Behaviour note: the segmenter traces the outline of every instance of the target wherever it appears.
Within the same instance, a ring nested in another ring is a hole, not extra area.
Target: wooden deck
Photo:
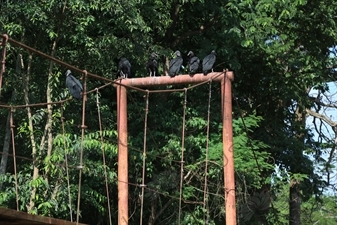
[[[64,220],[47,217],[35,215],[32,215],[24,212],[18,211],[11,209],[0,207],[0,224],[7,225],[45,225],[49,224],[56,225],[76,225],[77,223]],[[80,225],[88,225],[86,224],[79,223],[77,224]]]

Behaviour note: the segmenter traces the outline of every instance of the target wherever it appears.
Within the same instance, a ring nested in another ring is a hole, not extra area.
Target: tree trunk
[[[6,122],[5,135],[3,149],[3,153],[1,158],[0,169],[0,175],[4,175],[6,172],[8,158],[8,154],[9,152],[11,132],[10,127],[10,113],[9,111]],[[2,189],[2,183],[0,183],[0,192]],[[14,94],[14,91],[13,92]]]
[[[39,169],[37,163],[37,151],[35,139],[34,134],[34,129],[33,125],[32,118],[31,108],[28,106],[25,108],[27,109],[27,113],[29,129],[30,138],[32,149],[33,169],[33,173],[32,180],[36,180],[38,178],[39,174]],[[29,94],[28,96],[29,91],[29,87],[30,75],[32,59],[33,57],[31,52],[29,52],[28,63],[27,68],[26,83],[25,81],[24,95],[25,105],[29,105]],[[26,207],[28,212],[32,211],[35,205],[34,202],[36,194],[36,187],[33,187],[31,193],[29,203]]]
[[[53,105],[49,104],[47,106],[47,119],[45,128],[45,132],[47,135],[48,136],[47,141],[47,158],[50,159],[52,152],[53,137],[52,132],[52,115],[53,111],[52,106]],[[52,87],[51,82],[53,65],[54,65],[53,61],[50,61],[48,76],[47,88],[46,93],[47,103],[51,103],[52,101],[51,97]],[[51,56],[54,56],[56,48],[56,44],[57,42],[56,39],[53,43],[52,52],[51,51]],[[47,168],[45,175],[45,179],[48,184],[48,182],[49,168],[48,170]],[[44,143],[41,143],[41,145],[43,144],[44,146]]]
[[[0,175],[2,175],[6,174],[6,170],[7,166],[8,156],[11,140],[10,118],[10,114],[11,112],[9,110],[8,115],[6,121],[5,135],[3,149],[3,153],[1,158],[0,169]],[[20,53],[17,58],[16,69],[16,74],[19,75],[21,74],[21,69],[23,68],[22,61],[22,56]],[[15,101],[17,92],[15,87],[14,87],[11,98],[10,102],[12,103]],[[0,190],[2,190],[2,183],[0,183]]]
[[[298,103],[295,114],[296,118],[295,118],[294,122],[300,126],[296,132],[296,138],[299,144],[301,143],[302,148],[298,148],[294,149],[293,158],[294,161],[291,167],[290,172],[294,174],[297,173],[302,173],[301,168],[302,168],[300,164],[303,158],[303,152],[305,147],[304,145],[305,137],[304,130],[306,122],[305,110],[301,110],[300,103]],[[301,221],[301,196],[300,181],[295,179],[290,180],[289,195],[289,225],[300,225]]]
[[[166,208],[170,206],[173,200],[174,199],[170,199],[160,210],[161,211],[157,212],[156,211],[157,200],[152,201],[151,204],[151,213],[149,218],[148,225],[154,225],[159,216],[166,210]]]
[[[151,211],[148,223],[148,225],[154,225],[156,217],[156,204],[157,200],[153,200],[152,202],[151,200]]]
[[[7,163],[8,159],[9,150],[11,141],[11,136],[10,121],[10,117],[11,113],[9,110],[6,122],[5,135],[3,149],[2,153],[3,152],[0,165],[0,175],[2,175],[6,174]],[[16,95],[16,89],[15,89],[12,91],[11,102],[15,101]],[[0,183],[0,190],[2,190],[2,183]]]
[[[289,207],[289,225],[300,225],[301,221],[300,219],[301,211],[301,207],[300,200],[301,200],[300,193],[300,183],[294,179],[290,181],[290,191],[289,196],[290,194]]]
[[[51,104],[47,104],[47,119],[45,128],[45,132],[47,132],[48,139],[47,140],[47,158],[49,158],[49,160],[52,153],[53,142],[52,127],[52,117],[53,109]],[[48,78],[46,94],[47,103],[51,103],[52,101],[51,96],[52,90],[52,86],[51,82],[53,74],[52,74],[54,63],[53,61],[50,61],[48,73]],[[60,38],[60,31],[62,24],[63,20],[63,16],[59,17],[61,18],[58,24],[57,31],[57,38],[54,40],[51,51],[51,56],[54,57],[56,51],[56,47],[58,42]],[[47,183],[48,179],[49,169],[47,169],[45,175],[45,179]],[[66,2],[65,2],[62,9],[60,13],[64,14],[66,7]]]
[[[52,126],[52,116],[53,110],[51,104],[48,104],[47,107],[47,119],[43,135],[41,139],[39,150],[42,152],[45,146],[46,142],[46,136],[47,138],[47,153],[46,157],[50,159],[52,152],[53,143]],[[50,61],[48,73],[48,77],[46,95],[47,103],[52,103],[51,95],[52,89],[51,79],[53,75],[52,72],[54,62]],[[36,148],[34,144],[33,153],[34,166],[33,173],[33,180],[37,179],[39,175],[39,170],[36,164]],[[29,205],[28,209],[32,210],[34,206],[34,201],[36,193],[36,188],[34,187],[32,191]],[[51,52],[51,56],[54,56],[55,54],[57,43],[61,37],[59,36],[54,40]],[[58,34],[60,33],[60,29],[62,25],[63,20],[61,16],[61,20],[59,21],[57,33]],[[27,81],[26,85],[27,93],[25,93],[25,97],[27,94],[27,101],[28,99],[28,86],[29,76],[27,71]],[[47,183],[48,181],[49,170],[48,166],[44,177]],[[61,13],[63,14],[66,8],[66,4],[64,4]],[[33,134],[31,134],[31,140],[35,140]],[[30,119],[29,127],[33,128]],[[45,192],[46,197],[47,192]],[[30,115],[29,117],[31,117],[31,113]]]

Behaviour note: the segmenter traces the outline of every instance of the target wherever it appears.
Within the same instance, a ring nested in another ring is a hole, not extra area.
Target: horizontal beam
[[[47,217],[36,215],[32,215],[24,212],[18,211],[12,209],[0,207],[0,219],[1,223],[0,224],[4,224],[27,225],[27,224],[34,225],[64,225],[87,225],[87,224],[72,222],[64,220]]]
[[[211,80],[217,82],[221,82],[221,81],[225,76],[226,75],[232,82],[234,79],[234,75],[232,71],[225,71],[223,72],[214,72],[210,73],[205,76],[204,74],[200,73],[194,75],[193,77],[187,74],[185,75],[180,75],[173,77],[167,76],[149,77],[133,78],[123,79],[116,83],[115,85],[119,83],[122,85],[128,86],[139,87],[146,87],[166,85],[190,84],[195,84],[208,81]]]

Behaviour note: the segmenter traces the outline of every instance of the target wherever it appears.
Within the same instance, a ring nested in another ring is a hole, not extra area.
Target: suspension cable
[[[208,163],[209,145],[209,136],[210,118],[210,108],[211,98],[212,84],[212,80],[210,80],[209,83],[209,94],[208,105],[207,122],[207,126],[206,143],[206,147],[205,152],[206,150],[205,163],[205,171],[204,190],[204,211],[205,209],[204,220],[205,224],[208,224],[209,219],[208,200]]]
[[[184,97],[183,116],[182,133],[182,139],[181,156],[181,166],[180,183],[180,188],[179,205],[178,221],[178,225],[180,225],[181,213],[182,192],[182,191],[184,168],[184,153],[185,135],[185,124],[186,112],[187,94],[187,88],[185,88]]]
[[[63,100],[54,102],[44,103],[37,103],[21,105],[14,105],[16,106],[8,105],[4,105],[0,104],[0,108],[16,108],[14,109],[21,108],[25,108],[30,107],[41,106],[57,104],[63,104],[65,102],[70,100],[70,98]]]
[[[65,126],[64,121],[65,119],[63,115],[63,103],[61,106],[61,120],[63,137],[64,147],[64,155],[65,159],[66,173],[67,186],[68,192],[69,203],[70,217],[71,222],[73,222],[72,211],[72,203],[70,187],[69,175],[68,162],[67,151],[67,147],[65,131]]]
[[[144,127],[144,135],[143,156],[143,160],[142,177],[142,182],[141,187],[142,191],[141,196],[141,206],[140,221],[140,225],[142,225],[143,216],[143,212],[144,194],[145,183],[145,175],[146,157],[146,149],[147,141],[146,143],[147,135],[147,122],[148,114],[149,96],[149,91],[147,91],[146,94],[146,105],[145,110]]]
[[[16,197],[16,201],[17,211],[19,211],[19,205],[18,184],[17,173],[16,156],[15,143],[14,132],[14,128],[15,126],[13,122],[13,116],[14,110],[12,107],[10,110],[10,127],[11,131],[12,145],[13,156],[14,166],[14,171],[15,183]]]
[[[86,97],[86,85],[87,71],[84,70],[83,73],[83,86],[82,105],[82,115],[81,134],[81,139],[80,160],[78,168],[79,170],[79,177],[78,192],[77,211],[76,224],[78,225],[79,221],[80,207],[81,189],[82,172],[83,168],[83,152],[84,132],[86,128],[85,123],[85,115]]]
[[[101,145],[102,155],[104,171],[104,175],[106,188],[107,201],[108,205],[109,223],[111,225],[112,225],[111,214],[110,204],[109,191],[107,173],[107,169],[105,157],[105,152],[103,139],[103,135],[101,117],[100,107],[99,96],[99,91],[100,90],[96,89],[96,100],[98,116],[100,133]]]
[[[101,86],[95,88],[91,90],[86,92],[86,94],[92,93],[93,92],[97,92],[97,90],[102,89],[106,87],[111,85],[112,83],[113,82],[108,82],[110,83],[107,83]]]

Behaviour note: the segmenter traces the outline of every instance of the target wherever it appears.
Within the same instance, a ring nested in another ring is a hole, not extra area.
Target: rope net
[[[130,159],[134,158],[138,159],[129,163],[139,168],[134,175],[137,176],[138,170],[140,179],[129,180],[128,184],[131,190],[139,190],[140,205],[139,216],[132,214],[129,220],[138,220],[142,225],[145,212],[157,207],[158,201],[168,201],[165,203],[177,204],[177,224],[184,219],[182,211],[189,205],[199,205],[206,221],[209,216],[207,207],[209,195],[223,202],[223,186],[221,182],[215,183],[207,179],[209,163],[220,171],[222,166],[216,162],[208,160],[209,135],[211,122],[209,117],[211,102],[211,82],[208,81],[209,86],[207,91],[207,83],[189,88],[180,88],[162,92],[149,90],[141,91],[131,88],[128,92],[128,110],[137,114],[140,119],[139,122],[143,121],[143,125],[136,123],[130,126],[129,139],[137,138],[133,131],[133,127],[143,126],[143,133],[135,132],[143,136],[143,147],[131,144],[127,145],[130,152]],[[70,175],[78,170],[78,190],[76,216],[76,221],[80,220],[81,197],[82,175],[85,168],[86,148],[85,142],[87,138],[85,134],[86,126],[83,118],[80,126],[81,134],[78,143],[78,152],[81,156],[77,159],[78,165],[74,160],[72,152],[67,150],[69,148],[66,130],[71,126],[64,117],[64,104],[68,104],[71,99],[51,103],[59,106],[62,132],[65,165],[62,166],[66,172],[66,178],[69,201],[70,220],[73,221],[73,201],[70,187],[75,185],[70,183]],[[188,102],[193,104],[193,100],[188,101],[187,92],[192,92],[190,96],[199,91],[205,92],[205,98],[198,100],[203,103],[203,117],[204,123],[196,130],[192,134],[199,133],[204,137],[203,144],[198,147],[199,154],[206,157],[204,161],[190,161],[186,164],[183,153],[191,154],[196,149],[190,149],[190,141],[187,148],[185,144],[185,132],[189,133],[187,139],[191,136],[191,116],[188,112]],[[106,159],[104,146],[107,141],[117,146],[117,139],[105,136],[102,124],[99,95],[98,89],[96,89],[97,119],[104,173],[96,175],[105,182],[105,187],[109,224],[112,216],[109,189],[114,189],[118,180],[109,178],[107,170],[111,166],[106,165]],[[157,109],[159,101],[169,101],[174,101],[181,98],[181,111],[175,112],[166,109],[166,113],[181,115],[179,120],[179,116],[171,120],[171,125],[177,135],[173,138],[168,133],[168,142],[159,141],[155,136],[154,126],[158,121],[159,115],[164,113],[164,108]],[[189,189],[198,194],[193,198],[184,198],[184,189]],[[45,107],[43,102],[38,104],[32,104],[32,107]],[[11,107],[20,110],[27,106],[19,105]],[[45,159],[37,157],[35,162],[39,164]],[[158,184],[164,176],[167,183]],[[85,104],[81,115],[85,118]],[[26,160],[33,161],[30,157],[21,157]],[[145,98],[145,108],[140,100]],[[107,161],[115,160],[109,155]],[[145,205],[144,201],[153,206]],[[70,153],[70,163],[67,161]],[[184,127],[187,122],[189,128]],[[191,169],[197,165],[198,169]],[[154,216],[153,220],[160,218]],[[181,135],[177,134],[180,129]],[[217,190],[212,192],[208,189]],[[157,170],[157,166],[162,168]]]
[[[214,161],[209,161],[208,153],[210,136],[209,134],[211,127],[213,131],[218,123],[214,121],[213,126],[210,120],[210,109],[213,102],[211,97],[212,87],[212,82],[209,81],[191,88],[180,88],[162,92],[149,90],[141,91],[130,88],[128,92],[128,99],[131,100],[128,104],[128,114],[136,113],[142,120],[129,125],[129,139],[138,139],[142,135],[144,140],[143,151],[135,149],[133,145],[128,145],[130,154],[129,158],[142,160],[142,163],[131,159],[129,167],[137,167],[144,172],[137,174],[129,174],[133,177],[142,177],[139,184],[135,183],[129,183],[131,189],[135,186],[139,187],[140,191],[139,198],[141,208],[139,216],[140,224],[144,223],[144,201],[148,201],[148,206],[147,211],[153,212],[153,216],[149,218],[153,222],[160,218],[160,215],[154,215],[155,208],[158,207],[158,202],[167,207],[171,205],[175,205],[176,211],[177,224],[180,224],[185,218],[184,210],[188,209],[190,205],[198,209],[200,214],[204,214],[204,222],[209,218],[210,212],[208,212],[208,198],[213,205],[216,198],[217,204],[223,201],[223,183],[215,183],[213,179],[208,181],[208,171],[210,167],[213,172],[215,168],[221,174],[222,166]],[[164,130],[171,129],[170,133],[166,133],[166,140],[160,140],[154,134],[162,131],[156,126],[161,117],[172,119],[166,123],[168,127],[163,127]],[[161,106],[157,103],[165,101],[169,106],[172,101],[180,101],[181,108],[175,111],[168,107]],[[193,117],[191,111],[197,105],[202,108],[200,117]],[[193,142],[193,136],[199,136],[200,140],[203,144],[196,146]],[[134,131],[133,127],[140,127],[143,120],[144,126],[144,133],[139,133],[140,130]],[[193,94],[203,92],[203,99],[193,99]],[[216,114],[221,120],[221,114],[220,105],[218,104],[218,109]],[[187,197],[190,191],[194,196]],[[194,160],[190,157],[193,153],[195,158]],[[145,98],[145,107],[142,106],[143,102]],[[219,176],[217,181],[221,181],[221,176]],[[201,124],[192,124],[197,121]],[[219,86],[215,85],[217,89],[219,92]],[[130,219],[137,216],[133,214]],[[188,96],[192,97],[189,101]],[[203,161],[199,161],[202,157]]]
[[[154,222],[160,219],[164,222],[176,218],[178,224],[185,220],[190,220],[196,223],[207,223],[211,215],[215,218],[222,213],[224,202],[223,191],[223,164],[215,156],[209,157],[209,151],[222,148],[219,146],[210,146],[212,142],[220,142],[222,140],[212,139],[210,132],[218,132],[222,116],[220,102],[211,98],[213,92],[220,93],[219,84],[212,89],[212,81],[224,73],[220,73],[211,76],[205,81],[176,88],[169,86],[151,90],[124,84],[115,80],[110,80],[77,68],[19,43],[14,43],[54,62],[83,74],[84,97],[79,112],[80,118],[68,118],[67,109],[75,110],[79,103],[74,103],[72,98],[59,99],[54,101],[13,105],[5,104],[0,104],[0,108],[10,110],[10,125],[12,137],[13,154],[2,152],[3,155],[12,156],[14,160],[14,171],[16,194],[16,210],[25,210],[20,205],[20,196],[18,188],[16,159],[28,161],[34,165],[44,165],[47,155],[39,153],[30,158],[28,153],[21,152],[19,156],[15,151],[15,137],[21,143],[29,139],[29,135],[15,135],[13,121],[13,115],[14,109],[24,112],[29,108],[33,110],[33,117],[41,111],[42,119],[33,125],[37,130],[43,124],[45,116],[42,112],[44,107],[53,106],[56,113],[60,119],[58,123],[53,124],[58,133],[54,133],[54,153],[62,153],[62,159],[58,162],[48,158],[49,166],[59,167],[58,175],[49,175],[56,177],[60,180],[64,179],[64,184],[60,181],[57,185],[64,185],[68,198],[69,217],[72,222],[76,213],[76,220],[78,224],[82,215],[81,208],[85,203],[80,203],[84,198],[83,193],[96,190],[88,188],[88,180],[92,175],[96,165],[91,158],[100,155],[103,161],[102,172],[94,174],[95,181],[104,182],[104,188],[100,195],[104,197],[107,214],[109,224],[113,224],[112,217],[116,217],[116,210],[111,210],[112,203],[118,200],[114,196],[111,202],[111,193],[116,193],[116,185],[119,181],[116,174],[117,145],[118,141],[116,131],[104,130],[112,122],[116,115],[102,108],[98,92],[115,85],[120,85],[126,87],[128,91],[128,108],[129,116],[135,119],[129,123],[129,168],[133,168],[128,181],[130,200],[131,206],[129,220],[143,224],[146,215],[148,222]],[[87,77],[100,80],[108,83],[87,90]],[[97,119],[94,120],[91,111],[94,100],[93,93],[96,93]],[[198,221],[194,218],[188,218],[188,214],[193,216],[193,211],[203,215],[203,221]],[[214,116],[215,120],[211,121],[210,116],[211,106],[216,106]],[[218,205],[211,213],[209,205]],[[163,123],[160,118],[171,118]],[[202,97],[198,99],[192,99],[197,94]],[[71,134],[76,130],[81,129],[80,133]],[[91,126],[86,125],[90,116]],[[172,215],[168,215],[165,210],[172,211]],[[67,177],[61,175],[64,170]],[[208,177],[212,172],[212,180]],[[74,206],[77,200],[76,212]],[[78,184],[73,183],[77,178]],[[73,193],[77,192],[77,199]],[[44,148],[41,143],[40,150]],[[83,190],[83,182],[86,182]]]

